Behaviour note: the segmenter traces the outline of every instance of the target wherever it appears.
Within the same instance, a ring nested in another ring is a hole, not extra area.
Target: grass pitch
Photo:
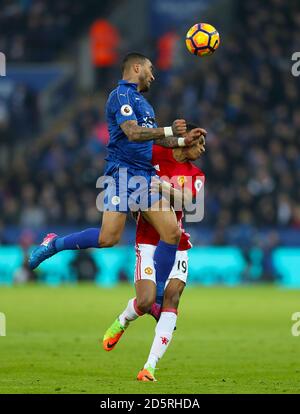
[[[91,285],[62,286],[53,288],[39,285],[24,286],[0,288],[0,312],[6,313],[7,325],[7,337],[0,337],[0,393],[95,393],[99,394],[148,393],[300,393],[300,337],[293,337],[291,333],[291,314],[300,310],[299,291],[281,290],[275,287],[244,287],[232,288],[216,287],[212,288],[196,287],[187,288],[182,298],[177,326],[172,342],[163,359],[159,362],[157,374],[158,383],[138,383],[135,378],[147,358],[152,341],[156,321],[148,316],[142,317],[130,326],[115,349],[108,353],[102,350],[98,340],[133,295],[133,286],[120,286],[110,289],[104,289]]]

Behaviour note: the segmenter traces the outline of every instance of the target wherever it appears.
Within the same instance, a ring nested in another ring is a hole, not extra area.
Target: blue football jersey
[[[130,142],[127,136],[125,135],[120,126],[124,122],[130,120],[136,120],[139,126],[150,128],[156,128],[155,115],[152,107],[142,94],[137,91],[137,84],[122,80],[118,82],[118,87],[111,92],[106,104],[106,118],[109,132],[108,155],[106,159],[108,162],[116,163],[123,167],[150,170],[154,169],[151,163],[152,157],[152,151],[153,141],[137,142]]]

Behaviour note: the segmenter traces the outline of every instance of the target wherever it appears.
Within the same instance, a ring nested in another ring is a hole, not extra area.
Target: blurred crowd
[[[0,147],[2,152],[4,153],[20,139],[26,139],[39,131],[40,124],[38,96],[36,92],[27,85],[20,82],[12,87],[7,94],[0,91]]]
[[[19,223],[23,227],[36,229],[47,224],[68,225],[99,222],[99,214],[95,208],[96,190],[96,180],[103,170],[105,154],[105,146],[108,140],[108,134],[103,114],[104,101],[100,99],[95,100],[88,97],[82,99],[74,110],[71,116],[55,129],[48,132],[34,141],[31,146],[23,147],[21,151],[11,153],[11,163],[6,165],[6,172],[0,177],[0,200],[2,213],[2,220],[8,225]]]
[[[105,11],[109,2],[106,0],[87,0],[83,2],[71,0],[2,0],[0,11],[0,50],[6,54],[7,61],[12,62],[47,62],[57,58],[58,54],[66,49],[86,24],[90,22],[93,17],[95,7],[100,13]]]
[[[207,65],[201,70],[173,80],[172,91],[177,91],[171,100],[173,107],[177,97],[177,107],[187,116],[192,112],[195,119],[200,113],[199,122],[210,131],[207,142],[207,153],[203,159],[203,167],[207,175],[206,198],[206,219],[208,223],[225,227],[233,223],[243,223],[262,227],[273,225],[300,228],[300,143],[298,138],[300,131],[300,112],[299,101],[300,79],[291,75],[291,55],[299,48],[300,28],[300,7],[294,2],[286,2],[282,0],[270,0],[263,2],[256,0],[249,2],[239,2],[239,18],[233,32],[220,47],[218,58],[207,59]]]
[[[177,117],[183,117],[200,125],[208,130],[207,148],[200,165],[206,174],[205,215],[203,226],[213,226],[215,233],[215,243],[226,243],[225,230],[237,224],[245,228],[255,227],[300,228],[300,143],[297,137],[300,132],[300,112],[299,101],[300,79],[291,75],[291,55],[297,48],[297,41],[300,37],[300,10],[295,3],[282,0],[239,2],[234,26],[222,41],[216,55],[205,59],[189,56],[188,65],[184,61],[187,52],[183,51],[183,59],[167,73],[157,73],[157,78],[148,97],[155,109],[159,125],[169,125]],[[99,224],[99,214],[94,204],[97,194],[95,183],[103,171],[108,134],[104,116],[104,107],[108,88],[92,96],[81,97],[69,119],[35,139],[33,143],[20,151],[14,151],[1,161],[0,194],[1,221],[6,225],[19,224],[23,227],[32,229],[50,225],[92,226]],[[48,37],[53,44],[59,42],[62,47],[69,40],[65,28],[66,21],[63,17],[54,19],[55,14],[44,18],[55,35]],[[40,21],[37,17],[40,9],[36,6],[28,17],[26,35],[32,36],[31,32]],[[22,37],[15,35],[9,39],[12,43],[11,52],[16,59],[22,48]],[[0,26],[2,31],[1,17],[9,12],[9,1],[0,12]],[[77,7],[68,9],[68,20],[77,12]],[[59,3],[65,7],[71,2],[65,0]],[[29,53],[36,53],[38,46],[31,48]]]

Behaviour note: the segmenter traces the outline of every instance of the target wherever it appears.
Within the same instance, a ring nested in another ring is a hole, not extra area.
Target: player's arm
[[[184,138],[178,138],[172,137],[168,139],[159,139],[155,141],[155,144],[158,145],[169,148],[186,147],[194,146],[195,143],[199,141],[201,137],[205,137],[207,133],[204,129],[200,128],[196,128],[186,133]]]
[[[178,119],[173,122],[172,127],[160,128],[152,128],[142,127],[138,125],[136,120],[130,120],[123,122],[120,126],[123,131],[131,142],[140,142],[152,140],[162,140],[170,141],[174,143],[174,147],[178,147],[178,137],[186,133],[186,121],[182,119]]]

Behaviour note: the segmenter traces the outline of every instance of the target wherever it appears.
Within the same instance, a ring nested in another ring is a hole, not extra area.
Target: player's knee
[[[112,234],[107,234],[100,232],[99,239],[99,247],[105,248],[106,247],[112,247],[117,244],[120,240],[120,235],[116,233]]]
[[[181,280],[173,279],[168,286],[165,291],[164,296],[164,301],[163,306],[169,308],[178,308],[180,297],[184,289],[185,285]]]
[[[153,304],[155,300],[155,299],[147,297],[143,297],[141,298],[137,298],[137,302],[136,303],[139,310],[144,313],[148,313],[150,311]]]
[[[169,290],[171,291],[165,292],[164,299],[164,307],[171,308],[177,308],[179,304],[180,297],[180,293],[176,290]]]
[[[174,227],[169,229],[168,234],[166,234],[164,238],[167,243],[172,244],[178,244],[180,240],[182,232],[182,231],[178,226],[174,226]]]

